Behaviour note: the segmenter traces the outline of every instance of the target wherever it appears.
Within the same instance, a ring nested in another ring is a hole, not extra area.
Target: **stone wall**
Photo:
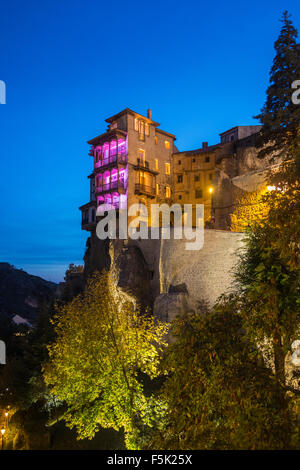
[[[171,320],[175,316],[184,312],[197,310],[199,303],[205,301],[209,306],[213,305],[221,294],[229,292],[232,287],[233,275],[233,270],[237,260],[237,252],[242,246],[243,234],[217,230],[204,230],[204,244],[202,249],[195,251],[185,249],[186,240],[174,240],[171,234],[171,240],[160,239],[156,240],[117,240],[109,242],[98,240],[93,235],[89,242],[89,246],[85,257],[86,267],[90,273],[92,269],[115,268],[119,274],[117,284],[126,294],[130,293],[137,297],[140,304],[144,307],[149,306],[160,319]]]
[[[143,254],[151,275],[150,285],[154,302],[154,313],[159,317],[165,320],[169,320],[175,316],[188,310],[196,310],[199,303],[204,301],[211,306],[215,303],[219,296],[231,290],[233,279],[233,270],[237,260],[237,252],[243,245],[243,234],[217,230],[204,230],[204,247],[198,251],[185,250],[186,240],[162,240],[129,240],[125,243],[137,246]]]

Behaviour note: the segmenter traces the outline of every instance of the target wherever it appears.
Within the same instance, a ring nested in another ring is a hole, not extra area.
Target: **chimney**
[[[147,110],[147,115],[148,119],[152,120],[152,110],[150,109]]]
[[[203,142],[202,145],[203,150],[204,149],[208,147],[208,142]]]

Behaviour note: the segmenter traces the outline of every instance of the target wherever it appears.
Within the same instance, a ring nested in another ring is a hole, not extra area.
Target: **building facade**
[[[177,150],[174,144],[175,136],[159,128],[159,123],[152,120],[151,110],[144,116],[127,108],[119,113],[107,119],[108,127],[106,132],[88,141],[90,148],[89,154],[93,159],[93,172],[89,175],[90,183],[90,202],[80,207],[82,214],[82,229],[92,231],[96,224],[96,208],[103,204],[110,204],[116,209],[127,209],[133,204],[143,203],[149,209],[151,203],[170,203],[172,196],[172,154]]]
[[[176,136],[159,128],[160,124],[152,120],[152,113],[149,109],[146,117],[127,108],[106,120],[107,126],[106,132],[88,141],[90,148],[89,154],[93,162],[93,170],[88,177],[90,182],[90,201],[79,208],[82,213],[82,229],[93,232],[97,223],[96,212],[98,207],[105,204],[110,204],[116,209],[128,209],[134,204],[142,204],[147,207],[149,216],[147,222],[151,227],[151,204],[176,203],[181,205],[190,204],[195,208],[197,204],[204,204],[204,222],[206,227],[232,231],[232,216],[243,199],[247,200],[247,194],[255,192],[264,188],[266,173],[271,166],[271,162],[264,159],[259,159],[256,143],[261,126],[236,126],[220,134],[220,143],[210,146],[205,141],[200,149],[179,152],[175,145]],[[129,213],[128,223],[139,214],[134,211],[134,215]],[[196,214],[194,209],[192,225],[197,226]]]

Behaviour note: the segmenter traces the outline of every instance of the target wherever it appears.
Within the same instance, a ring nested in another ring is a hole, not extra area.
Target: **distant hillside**
[[[36,319],[41,303],[49,303],[54,297],[58,286],[55,283],[47,281],[39,277],[31,275],[20,269],[17,269],[8,263],[2,262],[0,265],[0,315],[3,314],[13,317],[17,315],[32,322]]]

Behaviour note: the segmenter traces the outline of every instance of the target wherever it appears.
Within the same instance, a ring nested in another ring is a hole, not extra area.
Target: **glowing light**
[[[1,430],[1,434],[4,435],[5,433],[5,429],[3,427]]]
[[[267,188],[268,191],[273,191],[277,188],[274,186],[268,185]]]
[[[5,412],[5,417],[8,417],[8,412]]]
[[[209,189],[209,193],[212,194],[213,192],[213,188],[211,186]]]

